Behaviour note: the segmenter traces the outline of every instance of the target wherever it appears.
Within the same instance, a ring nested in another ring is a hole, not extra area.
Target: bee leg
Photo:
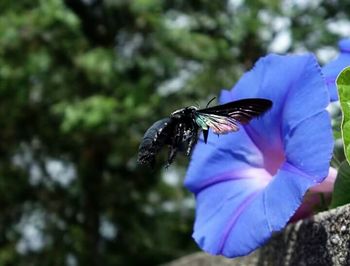
[[[170,164],[174,161],[175,158],[179,147],[182,141],[183,137],[183,126],[184,125],[180,124],[176,127],[176,132],[171,144],[169,148],[167,166],[166,164],[166,168],[168,168]]]
[[[178,148],[175,146],[171,146],[169,147],[168,158],[167,163],[165,167],[166,168],[167,168],[171,165],[169,164],[172,164],[176,156]]]
[[[205,145],[207,143],[208,135],[209,131],[207,130],[203,130],[203,133]]]
[[[196,144],[197,140],[198,134],[197,130],[196,130],[191,137],[189,141],[188,146],[186,152],[186,156],[189,156],[191,152],[194,145]]]

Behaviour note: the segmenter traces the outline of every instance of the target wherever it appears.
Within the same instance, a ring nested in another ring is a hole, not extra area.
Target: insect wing
[[[195,115],[196,122],[203,130],[207,130],[210,128],[217,134],[224,134],[230,132],[236,132],[239,128],[239,124],[246,124],[250,122],[250,120],[261,115],[272,107],[272,103],[270,100],[258,98],[253,98],[249,99],[245,99],[227,103],[222,105],[212,107],[204,109],[198,110]]]
[[[228,116],[224,116],[212,114],[198,113],[197,113],[195,117],[196,122],[202,129],[206,131],[210,128],[217,134],[224,134],[229,132],[233,132],[238,130],[238,125],[236,120],[235,119]]]

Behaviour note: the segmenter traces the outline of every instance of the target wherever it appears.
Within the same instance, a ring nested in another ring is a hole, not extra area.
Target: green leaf
[[[345,155],[347,159],[348,162],[350,162],[350,67],[344,68],[337,78],[336,83],[337,85],[340,102],[341,107],[343,114],[342,126],[341,126],[344,145]]]
[[[114,98],[107,97],[99,95],[95,95],[74,103],[62,102],[53,106],[52,111],[56,114],[63,116],[63,120],[61,125],[61,129],[65,134],[73,130],[95,130],[98,128],[104,128],[109,126],[112,121],[111,117],[112,117],[118,104]]]
[[[350,167],[347,161],[344,161],[340,166],[335,183],[334,188],[331,205],[331,208],[333,208],[350,203],[350,195],[349,191],[350,187]]]

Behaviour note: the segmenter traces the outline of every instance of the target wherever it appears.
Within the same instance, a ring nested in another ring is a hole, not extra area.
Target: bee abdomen
[[[171,120],[170,118],[166,118],[156,122],[146,131],[139,147],[138,163],[142,164],[153,163],[155,159],[155,156],[165,144],[167,142],[169,127]]]

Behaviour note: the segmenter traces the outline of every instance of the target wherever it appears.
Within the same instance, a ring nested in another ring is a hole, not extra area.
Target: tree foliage
[[[313,5],[300,6],[286,1],[132,0],[33,0],[11,1],[5,0],[0,3],[0,202],[0,265],[156,265],[197,249],[191,239],[193,213],[191,199],[176,176],[183,177],[187,159],[181,157],[172,170],[164,171],[160,162],[153,170],[136,166],[137,150],[141,137],[149,125],[178,108],[198,102],[202,105],[223,88],[230,88],[241,74],[252,66],[256,59],[269,51],[273,42],[284,31],[292,40],[283,52],[306,50],[317,51],[327,45],[334,45],[340,33],[333,31],[327,26],[330,22],[345,18],[350,6],[344,2],[322,1],[316,10]]]

